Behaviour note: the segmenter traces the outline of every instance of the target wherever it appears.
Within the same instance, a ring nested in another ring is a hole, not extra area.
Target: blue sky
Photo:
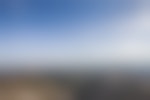
[[[149,51],[150,47],[149,39],[150,15],[149,13],[150,9],[148,4],[150,4],[147,0],[0,0],[0,42],[1,48],[0,52],[1,56],[0,61],[6,63],[6,62],[14,63],[55,63],[59,62],[64,63],[73,63],[77,62],[88,63],[105,63],[111,62],[115,63],[122,62],[138,62],[149,61],[150,55]]]

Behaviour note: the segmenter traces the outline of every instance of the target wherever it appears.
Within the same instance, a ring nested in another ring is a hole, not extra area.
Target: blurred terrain
[[[21,72],[15,73],[10,71],[10,73],[1,74],[0,79],[0,100],[150,100],[150,74],[146,72],[145,73],[141,71],[133,72],[121,70],[117,71],[107,71],[102,70],[100,71],[88,71],[86,72],[82,71],[74,72],[62,71],[56,72],[48,71],[43,73],[35,72]]]

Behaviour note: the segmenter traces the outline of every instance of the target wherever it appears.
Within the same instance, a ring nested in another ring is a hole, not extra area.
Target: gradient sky
[[[64,63],[100,63],[109,63],[132,62],[136,63],[139,62],[144,63],[150,61],[150,8],[150,2],[147,0],[0,0],[0,56],[0,61],[2,64],[23,63],[37,63],[35,64],[44,63]]]

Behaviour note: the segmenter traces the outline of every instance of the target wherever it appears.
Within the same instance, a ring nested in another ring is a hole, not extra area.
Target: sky
[[[150,1],[148,0],[0,0],[0,63],[3,64],[45,64],[73,64],[77,64],[81,63],[86,64],[107,64],[132,63],[143,63],[149,64],[150,60]]]

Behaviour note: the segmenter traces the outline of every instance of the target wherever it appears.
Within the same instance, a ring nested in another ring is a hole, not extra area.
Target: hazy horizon
[[[0,44],[1,45],[0,52],[0,65],[7,64],[9,65],[16,64],[39,65],[37,64],[61,64],[59,65],[74,64],[112,64],[129,63],[150,65],[150,40],[149,42],[150,34],[150,2],[146,0],[85,0],[45,0],[1,0],[0,3]]]

